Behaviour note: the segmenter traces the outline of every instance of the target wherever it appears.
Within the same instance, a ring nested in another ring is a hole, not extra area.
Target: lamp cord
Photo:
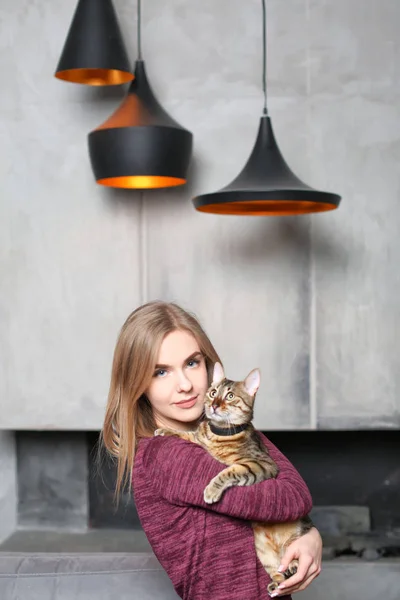
[[[266,115],[268,114],[267,105],[267,85],[266,81],[267,77],[267,56],[266,33],[266,1],[262,0],[263,24],[263,62],[262,83],[264,98],[263,114]],[[137,32],[138,54],[138,59],[142,61],[141,38],[141,0],[137,0]]]
[[[262,0],[263,20],[263,72],[262,83],[263,87],[264,99],[263,115],[268,115],[267,104],[267,85],[266,81],[267,77],[267,56],[266,33],[266,1]]]
[[[138,54],[138,60],[142,60],[141,39],[141,0],[137,0],[137,34]]]
[[[267,56],[266,33],[266,1],[262,0],[263,24],[263,62],[262,83],[264,98],[263,115],[268,115],[267,104],[267,85],[266,81],[267,77]],[[141,0],[137,0],[137,32],[138,54],[138,59],[142,61],[141,38]]]

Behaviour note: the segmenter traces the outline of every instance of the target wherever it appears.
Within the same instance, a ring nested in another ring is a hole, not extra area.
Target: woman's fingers
[[[321,571],[321,567],[314,563],[312,563],[307,570],[305,575],[301,580],[297,579],[298,572],[280,585],[277,591],[279,590],[279,595],[292,594],[297,592],[302,591],[319,575]]]
[[[286,589],[290,586],[290,587],[294,587],[302,582],[308,577],[310,568],[313,563],[313,558],[310,556],[306,556],[302,555],[304,556],[299,557],[299,563],[298,568],[296,573],[287,580],[286,580],[279,585],[278,589]]]
[[[302,583],[301,585],[286,588],[280,592],[280,595],[290,595],[295,593],[304,589],[311,583],[315,576],[311,575],[305,579]]]
[[[298,586],[294,588],[289,588],[285,593],[291,594],[305,590],[315,578],[319,575],[319,571],[315,571],[304,581]]]

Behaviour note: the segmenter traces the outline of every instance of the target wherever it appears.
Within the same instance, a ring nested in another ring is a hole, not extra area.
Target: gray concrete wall
[[[17,494],[18,496],[17,483],[16,454],[15,441],[15,434],[12,432],[7,432],[0,431],[0,472],[1,476],[0,485],[0,542],[7,538],[16,529],[17,521]]]
[[[97,429],[101,426],[108,387],[112,354],[117,333],[128,313],[143,301],[159,298],[176,301],[198,313],[224,361],[230,377],[243,377],[253,366],[261,367],[263,379],[256,409],[256,425],[263,429],[288,429],[368,427],[388,428],[399,427],[399,280],[400,237],[398,164],[400,156],[400,64],[398,27],[400,8],[398,0],[268,0],[268,80],[269,110],[281,151],[294,172],[310,185],[343,194],[342,206],[336,213],[287,218],[222,217],[195,213],[190,197],[220,188],[240,171],[254,142],[262,106],[261,79],[261,1],[255,0],[143,2],[143,50],[151,83],[165,110],[194,133],[194,156],[189,184],[183,189],[144,193],[106,190],[95,184],[88,159],[86,135],[110,114],[122,99],[123,89],[90,89],[56,80],[53,76],[76,1],[43,3],[3,0],[1,9],[0,62],[0,243],[2,282],[0,293],[1,320],[0,429]],[[135,1],[114,0],[131,57],[135,58]]]

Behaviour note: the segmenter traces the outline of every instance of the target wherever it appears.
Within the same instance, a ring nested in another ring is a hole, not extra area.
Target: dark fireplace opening
[[[400,431],[273,431],[265,434],[287,457],[301,473],[312,493],[314,506],[311,516],[324,538],[325,557],[356,556],[370,560],[385,557],[400,557]],[[91,467],[89,485],[90,524],[95,528],[125,527],[139,528],[140,524],[132,499],[125,493],[118,511],[113,504],[113,492],[115,481],[115,463],[105,459],[101,473],[95,473],[95,450],[98,438],[97,433],[88,433],[88,442]]]
[[[265,433],[269,438],[287,457],[299,471],[309,487],[313,498],[314,506],[366,506],[370,513],[372,531],[400,533],[400,431],[276,431]],[[97,433],[89,432],[88,437],[90,468],[89,494],[90,500],[90,520],[94,527],[117,525],[121,523],[121,513],[112,509],[112,497],[115,481],[115,465],[111,460],[104,459],[101,474],[95,472]],[[131,502],[125,493],[122,503],[124,512]]]
[[[309,486],[315,506],[366,506],[370,512],[372,530],[381,532],[400,531],[400,431],[298,431],[296,432],[274,432],[267,434],[269,438],[291,461],[299,471]]]
[[[271,441],[283,452],[299,471],[310,488],[314,504],[311,516],[323,537],[325,558],[355,556],[368,560],[383,558],[400,557],[400,432],[396,430],[384,431],[274,431],[267,434]],[[61,547],[66,548],[66,538],[75,531],[74,545],[81,547],[84,541],[78,543],[79,532],[85,533],[92,546],[106,548],[128,546],[132,537],[136,540],[135,547],[144,547],[145,539],[135,507],[134,498],[126,489],[117,508],[114,501],[116,462],[103,453],[100,466],[97,459],[98,432],[39,431],[18,431],[16,437],[17,447],[18,501],[18,532],[32,532],[32,548],[46,537],[40,532],[47,531],[48,544],[57,547],[52,531],[63,531]],[[113,530],[115,534],[109,535],[107,530]]]
[[[326,557],[356,556],[368,560],[384,558],[400,557],[400,432],[395,430],[385,431],[330,431],[272,432],[267,435],[282,451],[297,468],[309,486],[313,499],[312,517],[323,537]]]

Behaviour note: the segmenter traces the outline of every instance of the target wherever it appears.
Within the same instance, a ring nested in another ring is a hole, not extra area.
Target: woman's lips
[[[177,406],[181,408],[190,408],[194,406],[197,400],[198,396],[195,396],[183,402],[176,403]]]

